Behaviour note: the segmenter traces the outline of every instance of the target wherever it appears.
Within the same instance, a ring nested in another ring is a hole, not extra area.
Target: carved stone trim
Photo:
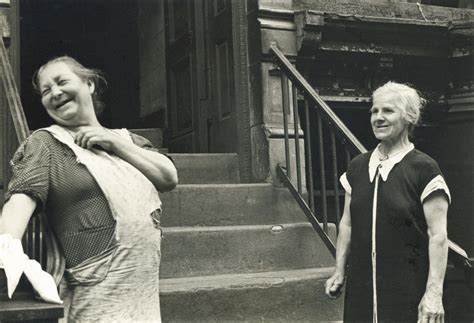
[[[474,112],[474,90],[470,90],[472,91],[468,91],[460,93],[450,95],[447,99],[448,102],[450,106],[450,111],[449,109],[448,113],[452,114],[464,112]]]
[[[449,36],[451,40],[451,45],[452,49],[451,53],[451,57],[460,57],[472,55],[474,54],[474,21],[452,21],[448,28],[449,32]]]
[[[9,38],[10,36],[10,27],[6,14],[5,14],[3,9],[0,9],[0,24],[1,36],[5,38]]]
[[[295,23],[296,27],[297,47],[299,52],[303,46],[306,47],[318,49],[320,46],[322,34],[322,28],[324,25],[324,17],[323,13],[319,13],[304,11],[299,12],[295,13]]]
[[[312,51],[319,50],[381,54],[389,53],[394,54],[416,56],[447,57],[450,51],[449,46],[448,30],[449,22],[445,21],[428,21],[413,19],[405,19],[389,17],[374,17],[323,12],[312,10],[303,10],[295,13],[295,22],[297,31],[298,51]]]
[[[247,10],[246,5],[246,1],[231,1],[232,5],[232,22],[234,50],[234,78],[236,101],[235,100],[236,107],[237,131],[238,139],[237,150],[239,158],[239,169],[242,182],[252,182],[252,177],[251,132],[250,126],[250,94],[248,84],[250,83],[249,76],[249,70],[247,65],[248,59]]]
[[[265,132],[268,138],[284,138],[285,135],[284,130],[281,125],[266,125],[265,128]],[[288,135],[290,139],[294,138],[295,136],[295,131],[292,125],[288,130]],[[304,134],[303,130],[299,127],[298,132],[299,138],[303,139],[304,138]]]

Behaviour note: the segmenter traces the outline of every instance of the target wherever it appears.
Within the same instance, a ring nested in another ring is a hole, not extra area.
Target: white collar
[[[415,148],[412,142],[406,148],[385,160],[381,161],[379,159],[381,155],[379,149],[380,143],[374,150],[371,155],[369,162],[369,176],[370,182],[373,182],[378,168],[383,181],[386,181],[389,174],[393,167],[398,163],[411,151]]]

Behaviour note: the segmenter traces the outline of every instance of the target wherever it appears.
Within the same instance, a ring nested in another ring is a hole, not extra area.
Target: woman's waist
[[[66,261],[66,267],[70,268],[75,266],[90,258],[100,254],[109,248],[114,246],[119,242],[128,245],[132,245],[139,249],[145,248],[148,242],[152,241],[154,236],[160,236],[159,227],[159,216],[156,223],[154,220],[157,214],[153,214],[153,218],[151,214],[145,221],[137,219],[134,220],[127,217],[128,221],[123,219],[113,220],[111,224],[104,225],[72,227],[65,227],[61,230],[56,231],[59,243],[62,248]]]
[[[142,273],[156,270],[159,266],[160,260],[160,246],[159,241],[160,237],[157,231],[154,238],[143,236],[140,241],[127,241],[127,243],[120,241],[116,241],[110,246],[99,253],[66,270],[65,276],[69,285],[78,285],[89,286],[99,283],[111,275],[116,278],[111,278],[119,282],[125,280],[132,276]]]
[[[383,244],[379,243],[375,245],[375,250],[370,243],[352,243],[351,241],[350,253],[353,258],[358,258],[362,261],[367,258],[367,260],[371,258],[373,253],[379,259],[395,260],[402,258],[415,258],[428,256],[428,247],[426,243],[408,242],[394,245],[392,244]]]

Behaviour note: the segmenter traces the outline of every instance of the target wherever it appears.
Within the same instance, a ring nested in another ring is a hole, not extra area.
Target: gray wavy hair
[[[387,96],[391,96],[396,107],[400,109],[404,118],[409,124],[409,132],[411,133],[420,120],[421,110],[426,106],[426,101],[417,90],[405,84],[389,81],[375,90],[372,95],[373,102],[379,99]]]
[[[35,91],[41,95],[39,81],[39,77],[46,67],[52,64],[62,62],[69,66],[72,72],[76,74],[79,77],[85,82],[90,82],[95,85],[95,89],[92,95],[92,99],[95,111],[97,115],[101,114],[104,110],[105,106],[101,99],[103,92],[107,85],[107,82],[100,70],[85,67],[75,59],[69,56],[64,55],[64,56],[57,57],[50,60],[44,64],[34,73],[32,81]]]

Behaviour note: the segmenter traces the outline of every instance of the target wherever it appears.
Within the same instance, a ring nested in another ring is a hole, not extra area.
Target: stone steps
[[[174,191],[162,194],[163,214],[161,221],[163,227],[162,260],[160,271],[160,286],[162,317],[164,322],[208,322],[241,321],[246,322],[333,321],[342,319],[342,300],[330,301],[324,294],[324,283],[333,271],[334,259],[319,238],[292,196],[286,188],[276,188],[270,183],[242,184],[238,170],[238,159],[236,154],[170,154],[177,166],[180,183]],[[330,224],[330,236],[335,237],[335,226]]]
[[[309,268],[328,267],[333,265],[334,259],[314,231],[309,222],[276,225],[213,226],[209,227],[182,227],[164,228],[163,233],[161,273],[160,278],[200,276],[216,274],[247,273]],[[330,226],[331,235],[335,237],[335,225]]]
[[[194,154],[181,154],[171,153],[169,155],[174,161],[178,171],[179,180],[180,184],[217,184],[240,183],[240,176],[238,159],[237,154],[233,153]]]
[[[266,183],[259,184],[194,184],[178,185],[176,189],[170,192],[161,194],[163,205],[162,226],[228,225],[257,224],[267,224],[301,222],[306,220],[305,216],[287,189],[279,188],[274,188],[272,184]]]
[[[333,273],[333,268],[306,269],[245,274],[235,274],[166,279],[160,280],[160,290],[162,317],[164,322],[192,321],[197,322],[219,322],[228,321],[251,322],[289,322],[302,321],[311,322],[334,321],[342,320],[342,311],[343,295],[336,301],[329,300],[324,294],[324,282]]]

